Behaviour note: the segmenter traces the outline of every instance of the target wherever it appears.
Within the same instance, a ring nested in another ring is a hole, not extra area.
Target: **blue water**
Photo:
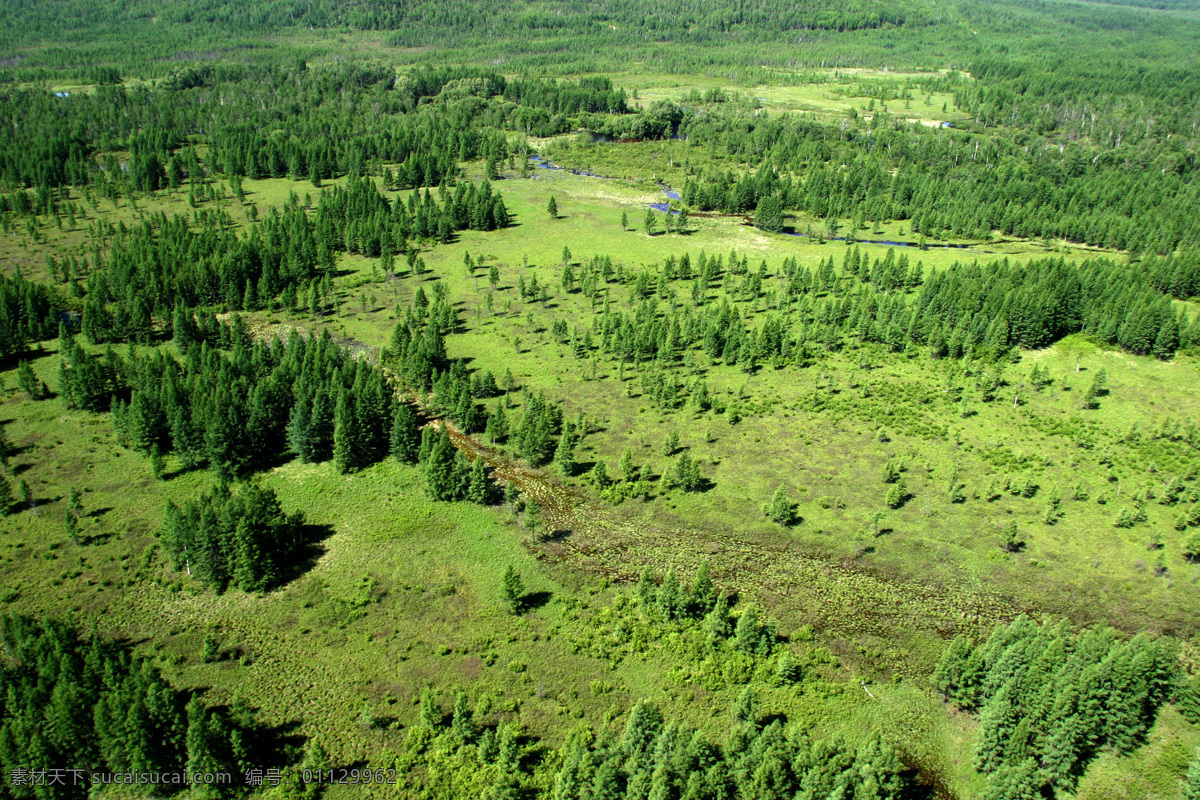
[[[887,240],[872,240],[856,238],[855,243],[871,244],[898,247],[911,247],[915,248],[920,246],[918,242],[907,242]],[[926,243],[926,249],[968,249],[971,245],[961,244],[937,243]],[[539,167],[546,169],[557,170],[562,168],[536,155],[530,155],[529,159]],[[647,204],[650,209],[664,213],[678,214],[679,212],[670,209],[669,202]],[[660,182],[659,185],[668,200],[681,201],[681,195]],[[609,177],[578,170],[569,170],[574,174],[590,177],[609,179]],[[802,237],[809,237],[806,233],[792,232],[784,235]],[[845,241],[845,237],[825,237],[827,241]]]

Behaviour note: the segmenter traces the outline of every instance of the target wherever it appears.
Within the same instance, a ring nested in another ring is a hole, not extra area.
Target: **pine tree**
[[[442,712],[438,705],[431,688],[427,686],[422,690],[420,702],[420,716],[422,723],[426,728],[435,729],[441,725],[442,721]]]
[[[412,406],[407,403],[399,403],[393,416],[393,422],[389,438],[389,454],[395,459],[404,463],[415,463],[418,459],[420,444],[420,435],[416,415]]]
[[[513,567],[509,564],[502,578],[502,595],[512,614],[520,614],[524,606],[524,586],[521,577]]]
[[[547,206],[547,211],[552,219],[558,219],[558,209],[555,197],[551,194]]]
[[[666,437],[663,448],[663,455],[668,457],[673,455],[679,450],[680,444],[680,440],[677,431],[670,431]]]
[[[704,629],[710,646],[715,646],[729,637],[732,632],[729,620],[729,606],[728,601],[724,594],[720,594],[717,599],[712,609],[706,616],[704,622]]]
[[[7,516],[10,512],[13,505],[14,497],[12,488],[6,476],[0,474],[0,517]]]
[[[467,493],[467,499],[480,505],[490,505],[494,497],[494,489],[488,478],[484,461],[482,457],[476,457],[470,472]]]
[[[465,694],[459,692],[456,699],[451,726],[453,731],[463,743],[471,743],[475,739],[477,731]]]
[[[906,483],[904,479],[900,478],[897,482],[892,484],[887,493],[885,499],[886,505],[892,509],[896,509],[902,506],[906,501],[908,497],[908,493]]]
[[[643,221],[645,230],[647,234],[652,236],[656,225],[656,217],[652,209],[648,208]]]
[[[574,446],[573,437],[570,431],[564,428],[554,454],[554,464],[564,477],[573,477],[576,467],[574,456]]]
[[[782,526],[787,527],[793,523],[795,514],[793,504],[781,485],[773,495],[770,501],[764,508],[764,512],[768,517]]]
[[[334,466],[337,471],[344,474],[356,470],[358,457],[357,424],[350,390],[342,390],[339,394],[334,419]]]
[[[739,695],[734,711],[734,717],[742,724],[753,727],[758,725],[758,699],[752,685],[747,684]]]
[[[601,490],[605,488],[612,482],[607,470],[605,462],[598,459],[590,473],[590,480],[596,488]]]
[[[37,400],[40,396],[40,383],[32,367],[31,361],[27,359],[21,361],[19,366],[17,375],[19,388],[27,394],[30,400]]]
[[[1197,750],[1185,776],[1183,790],[1183,796],[1182,800],[1200,800],[1200,750]]]
[[[621,218],[621,226],[623,231],[628,229],[628,216],[626,211],[622,211]]]
[[[618,466],[622,479],[627,483],[631,483],[638,479],[638,472],[633,462],[631,450],[626,449],[622,455]]]

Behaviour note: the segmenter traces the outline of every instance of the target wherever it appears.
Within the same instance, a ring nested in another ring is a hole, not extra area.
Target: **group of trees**
[[[562,751],[563,765],[555,777],[553,800],[568,800],[583,796],[599,798],[634,797],[682,797],[710,800],[729,797],[779,798],[844,796],[871,800],[899,797],[910,783],[896,751],[876,742],[855,749],[842,744],[795,734],[777,720],[763,727],[754,715],[752,702],[746,719],[732,730],[724,746],[711,743],[703,733],[665,719],[656,706],[643,700],[632,708],[622,736],[615,740],[589,732],[569,738]]]
[[[114,408],[114,425],[123,442],[140,452],[174,452],[186,468],[205,464],[224,477],[237,477],[276,460],[287,452],[309,462],[333,459],[341,471],[352,471],[385,458],[396,402],[381,370],[364,360],[350,359],[325,330],[320,337],[289,336],[288,341],[236,342],[229,354],[194,341],[182,362],[162,350],[123,360],[108,351],[112,361],[80,355],[66,372],[70,383],[79,385],[78,364],[87,364],[88,380],[97,383],[114,374],[129,391],[128,402],[118,396]]]
[[[922,265],[891,249],[872,263],[857,247],[847,249],[840,272],[830,256],[815,271],[787,259],[778,271],[762,263],[756,270],[734,252],[726,265],[723,256],[671,259],[661,267],[634,273],[605,270],[596,258],[579,266],[580,290],[598,295],[605,284],[623,282],[631,287],[626,311],[618,308],[609,293],[591,325],[568,332],[564,324],[556,337],[583,360],[605,351],[622,362],[673,365],[691,349],[752,372],[763,363],[807,362],[810,346],[836,351],[850,343],[881,343],[896,351],[926,347],[931,357],[1002,359],[1014,347],[1041,348],[1080,330],[1137,354],[1171,358],[1177,350],[1200,345],[1200,320],[1191,319],[1154,286],[1154,271],[1099,258],[1073,263],[1063,259],[958,263],[925,279]],[[690,280],[692,304],[680,304],[673,283]],[[710,286],[719,281],[727,290],[719,302],[709,302]],[[777,309],[760,316],[756,307],[764,305]],[[673,392],[668,407],[678,402]]]
[[[1072,792],[1085,767],[1105,746],[1125,753],[1138,746],[1155,718],[1159,706],[1171,697],[1180,669],[1176,646],[1168,638],[1153,639],[1143,633],[1125,640],[1109,627],[1073,633],[1064,622],[1036,624],[1023,616],[1008,625],[996,628],[986,641],[974,645],[961,635],[949,645],[933,677],[938,689],[958,707],[978,713],[980,726],[976,746],[976,767],[991,776],[987,798],[1039,798],[1041,791]]]
[[[238,700],[230,708],[214,708],[202,702],[198,692],[179,692],[164,680],[151,662],[94,634],[86,636],[68,625],[10,615],[3,618],[3,640],[7,655],[0,667],[6,692],[0,699],[0,768],[4,769],[7,793],[16,798],[88,797],[92,772],[228,772],[231,779],[224,792],[241,782],[245,769],[280,765],[283,755],[268,731],[256,722],[250,708]],[[45,777],[35,784],[31,770],[64,770],[57,778]],[[190,787],[170,784],[156,788],[169,794]],[[199,793],[214,792],[214,787],[198,786]],[[81,770],[77,781],[66,769]]]
[[[26,353],[30,343],[40,341],[50,337],[57,328],[58,322],[55,317],[55,311],[61,307],[61,299],[56,297],[52,289],[43,284],[28,281],[18,276],[2,275],[0,279],[0,362]]]
[[[250,482],[240,486],[235,493],[228,484],[219,484],[215,489],[180,507],[169,500],[160,538],[175,567],[220,590],[231,584],[246,592],[261,591],[273,587],[292,566],[303,547],[303,513],[284,514],[273,490]]]

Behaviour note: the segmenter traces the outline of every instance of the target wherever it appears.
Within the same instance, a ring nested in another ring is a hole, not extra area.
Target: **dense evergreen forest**
[[[0,5],[0,430],[0,766],[12,797],[93,796],[92,779],[55,791],[32,777],[48,767],[92,773],[229,772],[230,787],[163,787],[162,795],[288,799],[349,796],[573,800],[1076,798],[1200,798],[1200,681],[1195,654],[1200,548],[1200,216],[1200,6],[1194,0],[929,2],[511,2],[12,0]]]

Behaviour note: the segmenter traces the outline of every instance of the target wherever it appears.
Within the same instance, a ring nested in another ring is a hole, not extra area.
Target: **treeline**
[[[280,304],[293,309],[303,300],[315,314],[333,292],[329,275],[337,252],[353,252],[383,259],[389,274],[394,274],[394,254],[410,252],[409,266],[416,271],[415,241],[437,237],[444,241],[462,229],[494,230],[511,222],[502,197],[487,183],[458,185],[440,192],[445,201],[439,203],[429,191],[412,193],[407,201],[389,201],[367,177],[323,190],[311,218],[293,194],[280,210],[273,209],[244,236],[209,218],[195,230],[184,217],[159,215],[134,228],[115,232],[106,261],[98,254],[84,264],[88,272],[81,330],[90,342],[129,341],[147,342],[157,335],[171,336],[178,307],[220,306],[229,311],[251,311]]]
[[[273,490],[248,482],[235,493],[223,482],[215,489],[180,507],[169,501],[161,534],[163,545],[178,571],[184,569],[199,580],[222,590],[231,585],[248,592],[265,590],[276,585],[294,563],[304,544],[302,536],[303,513],[284,514]]]
[[[1190,157],[1174,143],[1094,151],[1079,143],[1030,148],[1020,136],[984,136],[955,131],[934,132],[876,113],[869,124],[842,125],[788,116],[751,118],[718,111],[684,115],[678,133],[698,152],[718,153],[754,168],[741,174],[695,167],[682,190],[683,201],[696,209],[740,213],[752,211],[763,198],[778,194],[784,207],[820,218],[851,219],[850,235],[876,221],[906,220],[912,232],[936,237],[957,236],[987,239],[996,231],[1009,236],[1060,238],[1099,246],[1167,254],[1179,248],[1200,249],[1200,229],[1189,211],[1200,199]],[[1129,171],[1129,161],[1161,164],[1160,170]]]
[[[339,467],[347,471],[374,463],[384,456],[395,401],[380,370],[364,360],[350,359],[325,331],[320,337],[290,336],[287,342],[236,342],[228,355],[203,343],[193,343],[182,361],[160,350],[137,358],[124,366],[130,391],[128,402],[118,399],[114,407],[114,426],[124,444],[143,453],[175,453],[185,467],[206,465],[225,478],[240,476],[273,463],[289,452],[306,461],[321,461],[336,456]]]
[[[212,708],[201,701],[199,692],[179,692],[163,679],[152,662],[94,634],[86,636],[66,624],[10,615],[3,617],[3,641],[7,653],[0,669],[6,691],[0,698],[0,766],[4,770],[8,796],[20,798],[86,798],[91,784],[91,772],[228,772],[231,779],[224,792],[240,784],[246,769],[282,765],[283,755],[270,732],[256,721],[250,709],[238,700],[229,708]],[[63,770],[57,783],[46,772],[38,785],[32,771]],[[166,794],[176,794],[186,786],[170,784],[156,788]],[[83,771],[77,782],[68,769]]]
[[[564,633],[574,650],[617,666],[627,654],[670,657],[681,674],[711,692],[736,688],[725,741],[720,744],[682,722],[671,720],[653,704],[642,700],[631,707],[622,732],[615,735],[582,726],[568,733],[562,747],[537,760],[521,757],[543,744],[535,740],[525,743],[510,721],[489,724],[489,707],[482,701],[473,710],[460,692],[448,720],[431,691],[421,696],[421,724],[413,727],[395,766],[438,796],[535,797],[553,800],[632,797],[717,799],[721,798],[850,797],[878,800],[900,797],[913,788],[912,776],[893,749],[870,739],[856,748],[842,742],[813,738],[762,701],[764,687],[772,687],[777,698],[810,684],[835,693],[839,689],[824,680],[824,668],[835,661],[820,647],[799,654],[779,639],[773,625],[750,603],[732,611],[730,598],[716,589],[704,564],[686,584],[674,571],[660,577],[647,570],[638,584],[636,604],[624,597],[592,619],[581,618],[580,605],[566,600],[568,618],[581,622],[587,629]]]
[[[1161,705],[1170,697],[1180,670],[1176,645],[1166,638],[1154,640],[1144,634],[1123,641],[1112,628],[1093,629],[1074,634],[1063,623],[1038,625],[1023,616],[1006,626],[997,628],[985,642],[973,645],[961,635],[952,642],[933,676],[939,690],[955,705],[978,714],[980,728],[976,741],[976,768],[991,775],[987,798],[1039,797],[1038,793],[1072,792],[1088,763],[1107,747],[1125,754],[1141,744]]]
[[[17,123],[0,133],[0,187],[36,190],[33,196],[20,192],[0,202],[0,211],[53,213],[67,202],[65,187],[87,187],[108,198],[182,186],[187,181],[192,196],[196,185],[217,174],[255,179],[270,177],[306,178],[315,183],[346,175],[382,174],[381,164],[394,164],[391,185],[399,189],[435,186],[454,180],[460,162],[483,158],[494,168],[512,155],[502,130],[519,128],[560,133],[571,129],[580,115],[628,113],[625,96],[603,77],[563,83],[531,78],[509,81],[499,74],[468,68],[421,69],[399,77],[392,66],[368,62],[311,68],[303,63],[186,67],[152,89],[113,87],[62,97],[36,90],[0,89],[0,111]],[[198,139],[209,145],[202,160],[188,142]],[[113,151],[128,151],[128,159],[116,159]]]
[[[653,703],[641,702],[633,707],[621,739],[613,741],[589,733],[570,737],[562,751],[564,765],[556,775],[554,800],[582,797],[682,797],[710,800],[732,797],[850,797],[872,800],[901,797],[910,782],[894,749],[874,742],[858,748],[791,732],[778,719],[763,727],[752,717],[733,729],[724,746],[713,744],[702,733],[666,719]]]
[[[552,458],[565,462],[585,432],[580,425],[564,421],[562,407],[541,395],[525,393],[520,417],[510,421],[511,392],[516,388],[511,373],[505,373],[500,387],[491,373],[468,373],[462,361],[447,359],[445,351],[445,335],[455,331],[458,324],[455,309],[444,294],[438,293],[431,305],[422,288],[418,288],[413,302],[405,316],[395,327],[384,357],[394,368],[404,386],[427,397],[427,406],[434,412],[453,420],[464,433],[484,432],[493,444],[506,444],[518,455],[535,465],[545,464]],[[496,397],[503,389],[503,395],[491,414],[475,400]],[[446,493],[439,489],[434,496]]]
[[[30,282],[18,276],[2,275],[0,279],[0,362],[22,354],[26,351],[30,343],[47,339],[57,329],[58,323],[54,313],[61,305],[61,300],[55,297],[53,290],[42,284]]]
[[[931,357],[1001,359],[1014,347],[1042,348],[1071,333],[1084,332],[1134,353],[1169,358],[1178,350],[1200,346],[1200,321],[1175,310],[1170,297],[1157,291],[1164,274],[1175,275],[1179,269],[1166,260],[1131,266],[1100,258],[1077,263],[1058,258],[1025,262],[957,263],[926,278],[923,265],[892,249],[873,261],[857,247],[847,247],[839,270],[832,255],[814,270],[787,258],[779,269],[751,267],[745,254],[670,257],[660,268],[631,271],[613,268],[611,260],[596,257],[574,268],[563,288],[597,298],[607,282],[629,286],[628,306],[624,311],[607,298],[589,326],[569,328],[560,320],[551,325],[551,334],[581,360],[603,351],[623,363],[650,362],[665,366],[677,363],[687,351],[699,351],[750,372],[765,364],[808,363],[813,349],[838,350],[850,343],[881,342],[896,351],[923,346]],[[694,394],[702,404],[708,394],[698,379],[690,387],[677,383],[658,399],[668,407],[679,402],[679,393]],[[676,287],[685,286],[692,302],[680,304]],[[709,298],[715,284],[726,291],[718,303]]]

